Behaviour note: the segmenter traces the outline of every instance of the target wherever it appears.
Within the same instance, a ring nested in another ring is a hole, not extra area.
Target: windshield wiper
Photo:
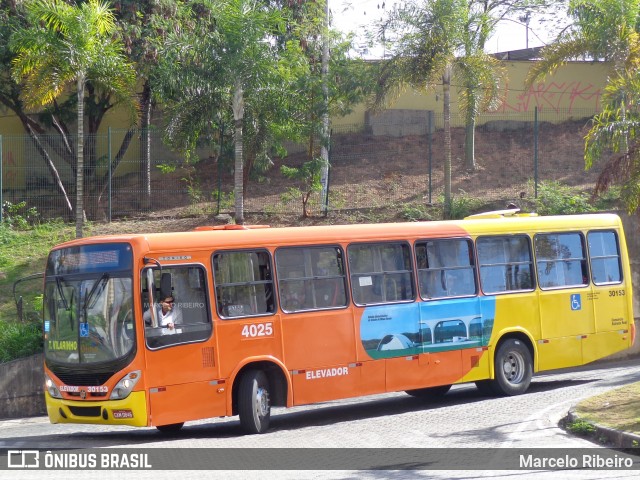
[[[83,307],[85,311],[90,308],[92,308],[97,300],[97,296],[93,299],[94,296],[99,287],[103,289],[110,276],[105,272],[97,282],[93,286],[89,293],[85,297],[85,301]]]
[[[69,310],[69,306],[63,291],[62,285],[62,281],[63,281],[62,277],[57,276],[56,279],[56,283],[58,294],[62,301],[64,307],[67,312]]]

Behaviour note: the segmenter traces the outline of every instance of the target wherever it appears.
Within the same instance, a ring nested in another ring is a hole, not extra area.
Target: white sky
[[[532,18],[527,29],[525,25],[516,21],[505,20],[499,23],[496,33],[489,41],[487,47],[488,53],[502,52],[542,46],[552,40],[558,32],[558,27],[552,27],[549,22],[541,23]],[[334,27],[345,32],[351,31],[361,33],[364,25],[380,19],[397,0],[329,0],[329,5],[333,13],[333,21]]]

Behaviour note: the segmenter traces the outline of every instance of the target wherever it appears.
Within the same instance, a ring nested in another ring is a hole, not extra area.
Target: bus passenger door
[[[540,370],[560,368],[583,364],[582,344],[584,340],[595,331],[593,299],[588,277],[587,260],[584,235],[580,232],[564,232],[562,233],[539,234],[534,238],[535,243],[539,293],[541,337],[538,346]]]
[[[584,363],[582,345],[585,339],[594,332],[594,312],[592,292],[589,288],[549,291],[539,292],[541,335],[541,339],[538,343],[539,359],[539,369],[544,370],[574,366]]]
[[[594,311],[595,331],[584,340],[583,354],[585,362],[593,361],[629,347],[633,314],[629,299],[632,294],[631,278],[624,278],[622,267],[619,242],[616,232],[612,231],[596,231],[588,233],[588,245],[591,267],[592,303]]]
[[[198,266],[182,266],[178,267],[164,266],[161,275],[170,282],[163,281],[163,288],[158,288],[152,297],[156,300],[155,311],[155,320],[151,320],[149,301],[145,302],[145,343],[146,365],[144,376],[149,399],[151,422],[155,426],[225,415],[225,393],[218,390],[222,387],[217,384],[218,368],[213,344],[209,341],[212,334],[212,326],[209,313],[204,269]],[[172,310],[179,313],[174,329],[163,326],[160,300],[165,300],[170,296],[174,300]],[[159,283],[160,272],[155,269],[148,275],[143,275],[143,294],[148,294],[147,284],[154,290]]]

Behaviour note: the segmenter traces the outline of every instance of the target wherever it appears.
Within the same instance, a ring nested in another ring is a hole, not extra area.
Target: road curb
[[[588,435],[588,438],[596,442],[615,448],[631,448],[638,449],[640,446],[640,435],[632,433],[617,430],[604,426],[596,424],[579,416],[576,412],[574,408],[571,408],[565,418],[565,425],[571,423],[581,420],[588,423],[594,427],[595,431]]]

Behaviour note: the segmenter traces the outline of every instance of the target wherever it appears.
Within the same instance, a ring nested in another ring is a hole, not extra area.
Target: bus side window
[[[218,315],[224,318],[230,318],[270,314],[275,311],[274,293],[270,254],[265,250],[257,250],[253,251],[219,252],[213,255],[213,265]]]
[[[525,291],[529,291],[534,288],[533,279],[533,262],[529,237],[525,235],[511,235],[507,236],[481,237],[477,239],[477,246],[481,285],[484,293],[495,293]]]
[[[410,250],[406,243],[391,243],[375,244],[353,244],[348,247],[349,263],[353,298],[355,303],[361,305],[411,301],[415,298],[414,289],[413,273]]]
[[[151,286],[146,284],[151,278],[147,276],[148,268],[143,271],[141,279],[143,309],[145,322],[145,336],[147,347],[151,349],[165,348],[175,345],[205,340],[211,336],[212,326],[209,315],[205,270],[201,266],[187,265],[173,265],[163,267],[162,271],[156,268],[152,268]],[[173,310],[181,315],[176,316],[175,329],[168,329],[162,326],[162,316],[163,308],[159,301],[168,296],[174,297]],[[154,306],[149,306],[149,287],[154,291]],[[152,308],[156,317],[156,326],[152,326],[151,315]]]
[[[275,255],[281,306],[282,310],[286,312],[345,307],[347,299],[346,292],[346,281],[342,251],[339,247],[331,246],[311,246],[307,247],[295,247],[279,248]]]
[[[591,261],[592,276],[594,284],[598,285],[614,283],[620,283],[622,280],[622,274],[620,252],[618,240],[616,233],[612,231],[593,231],[588,233],[588,242],[589,254]]]
[[[539,234],[535,236],[535,246],[538,281],[542,289],[586,285],[588,280],[583,274],[586,270],[586,255],[584,241],[582,234],[577,232],[569,233]]]
[[[427,241],[417,242],[415,247],[417,262],[420,292],[421,298],[426,299],[473,295],[477,293],[475,274],[475,269],[472,245],[469,239],[440,239]]]

